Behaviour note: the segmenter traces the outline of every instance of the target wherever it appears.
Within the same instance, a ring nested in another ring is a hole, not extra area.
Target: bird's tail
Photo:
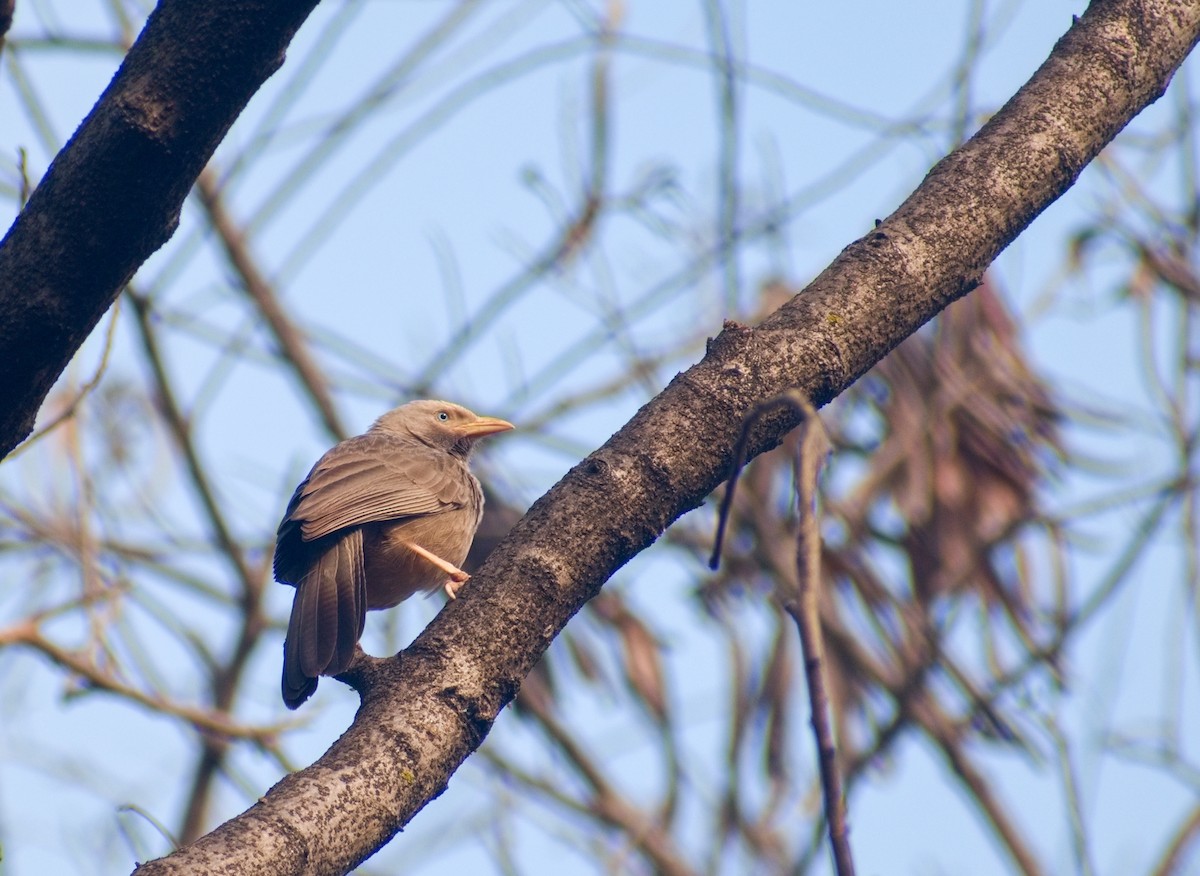
[[[298,583],[285,640],[282,680],[282,697],[289,709],[296,709],[316,691],[319,675],[337,675],[349,667],[364,626],[367,605],[362,529],[354,529],[336,539],[320,556]]]

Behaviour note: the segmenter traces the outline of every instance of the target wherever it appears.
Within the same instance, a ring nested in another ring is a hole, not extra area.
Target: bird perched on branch
[[[316,690],[319,675],[336,675],[348,669],[364,627],[366,610],[393,607],[416,592],[443,588],[451,599],[469,576],[461,570],[482,515],[484,498],[480,485],[467,466],[476,439],[514,428],[507,420],[479,416],[460,406],[442,401],[413,401],[382,415],[365,434],[342,441],[326,453],[297,487],[278,528],[273,567],[276,580],[297,587],[284,646],[282,692],[285,705],[294,710]]]

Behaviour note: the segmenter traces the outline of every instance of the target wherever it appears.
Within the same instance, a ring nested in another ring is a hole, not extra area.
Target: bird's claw
[[[462,586],[471,576],[464,572],[460,572],[452,574],[450,579],[444,585],[444,590],[448,598],[451,600],[457,599],[457,592]]]

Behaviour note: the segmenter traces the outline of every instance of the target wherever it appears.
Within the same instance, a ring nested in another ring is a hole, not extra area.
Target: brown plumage
[[[418,591],[445,588],[450,598],[468,577],[461,569],[482,515],[484,494],[466,465],[477,438],[514,428],[504,420],[476,415],[461,406],[441,401],[414,401],[384,414],[362,435],[340,442],[323,456],[296,489],[278,529],[273,569],[277,581],[297,587],[284,646],[282,689],[285,705],[294,710],[315,691],[319,675],[336,675],[348,668],[363,630],[366,610],[392,607]]]

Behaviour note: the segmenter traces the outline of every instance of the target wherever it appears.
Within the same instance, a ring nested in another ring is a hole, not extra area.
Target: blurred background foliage
[[[325,2],[200,177],[175,237],[142,269],[57,386],[30,441],[0,468],[0,833],[4,872],[115,872],[197,836],[248,805],[285,772],[312,761],[350,720],[355,697],[333,683],[296,716],[278,701],[280,647],[290,591],[270,581],[272,537],[290,490],[324,448],[409,397],[447,397],[520,426],[480,459],[489,508],[470,563],[477,564],[531,502],[701,352],[723,320],[759,321],[902,198],[935,159],[971,134],[1032,72],[1083,4],[974,0],[951,8],[858,4],[839,10],[778,3],[404,2]],[[833,446],[821,493],[824,577],[821,612],[860,872],[1187,873],[1200,866],[1196,448],[1200,419],[1196,64],[1187,63],[1169,90],[998,263],[984,285],[906,342],[822,413]],[[736,495],[720,571],[708,572],[715,507],[689,514],[617,576],[555,643],[483,747],[440,798],[361,872],[731,873],[828,873],[819,792],[796,634],[775,593],[797,575],[793,445],[789,443],[749,465]],[[146,0],[21,0],[0,57],[0,195],[12,216],[106,82],[150,10]],[[438,608],[431,598],[369,620],[366,648],[377,655],[401,648]]]

